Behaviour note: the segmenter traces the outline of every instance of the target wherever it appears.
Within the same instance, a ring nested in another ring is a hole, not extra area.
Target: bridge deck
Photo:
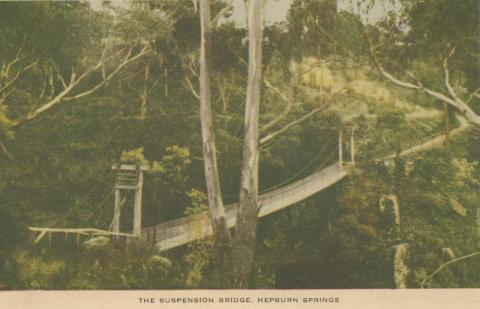
[[[348,169],[340,166],[336,163],[303,179],[265,194],[259,195],[259,218],[279,210],[295,204],[323,190],[336,183],[348,175]],[[161,251],[177,247],[213,234],[207,211],[195,217],[191,218],[185,217],[142,229],[141,238],[150,240]],[[394,153],[377,160],[387,160],[392,159],[398,155],[402,157],[430,149],[443,144],[446,139],[446,134],[442,133],[419,144],[409,148],[399,153]],[[231,227],[235,226],[237,206],[236,203],[225,206],[227,221],[227,225]],[[450,132],[451,136],[456,135],[467,129],[470,125],[463,118],[459,118],[460,126]]]
[[[348,175],[348,170],[344,167],[340,167],[339,164],[334,164],[303,179],[273,191],[263,194],[259,196],[259,217],[262,217],[301,201],[322,190],[336,183]],[[185,217],[142,229],[142,233],[141,238],[150,240],[160,250],[166,250],[183,245],[190,242],[213,234],[207,211],[193,218]],[[236,222],[237,203],[225,206],[228,227],[233,227]]]

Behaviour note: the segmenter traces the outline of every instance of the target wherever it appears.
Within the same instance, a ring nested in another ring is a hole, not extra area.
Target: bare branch
[[[21,54],[22,54],[25,42],[25,39],[17,52],[16,57],[11,61],[4,65],[4,69],[2,73],[2,76],[6,78],[8,77],[10,70],[14,64],[15,65],[18,62],[24,58]]]
[[[418,90],[422,89],[421,88],[420,86],[409,82],[405,82],[398,79],[385,70],[378,60],[378,58],[375,51],[373,47],[371,47],[371,53],[374,64],[378,70],[381,74],[392,82],[401,87],[406,88]]]
[[[283,133],[293,126],[298,124],[302,122],[321,111],[325,109],[335,102],[335,98],[344,91],[351,82],[350,83],[346,85],[341,89],[333,94],[325,103],[318,107],[301,117],[287,124],[283,127],[275,132],[271,133],[264,137],[260,139],[260,144],[263,144],[268,142],[278,135]]]
[[[228,49],[239,59],[241,63],[245,65],[247,68],[248,66],[248,62],[240,55],[229,45],[227,44]]]
[[[82,79],[78,79],[78,80],[69,84],[67,88],[66,88],[56,96],[52,99],[37,109],[26,116],[15,120],[12,122],[11,127],[15,127],[25,123],[26,122],[35,118],[39,115],[43,113],[51,108],[61,102],[64,98],[78,83]]]
[[[132,57],[131,58],[132,48],[130,48],[127,54],[122,62],[117,66],[115,70],[106,76],[102,81],[92,88],[74,96],[70,97],[66,97],[63,99],[67,101],[72,100],[80,98],[89,95],[100,88],[111,80],[118,72],[122,70],[123,67],[141,57],[149,52],[148,46],[145,46],[139,53]],[[99,69],[103,67],[103,63],[95,68]]]
[[[215,28],[217,25],[220,19],[229,11],[233,8],[234,1],[233,0],[230,0],[230,1],[215,17],[211,20],[211,24],[212,28]]]
[[[64,88],[64,89],[68,87],[63,77],[59,72],[58,74],[58,78],[61,82]]]
[[[395,84],[401,87],[415,90],[422,91],[427,94],[431,96],[456,108],[460,112],[465,115],[468,120],[474,124],[480,125],[480,116],[475,113],[464,101],[455,96],[455,98],[451,98],[442,93],[425,87],[415,78],[413,74],[409,73],[409,77],[415,80],[416,84],[411,83],[403,81],[397,78],[387,71],[380,63],[373,47],[370,47],[371,54],[374,64],[379,72],[386,78]],[[372,46],[371,41],[370,44]]]
[[[11,160],[13,160],[14,157],[13,156],[7,149],[4,144],[0,141],[0,148],[7,157]]]
[[[469,104],[473,99],[473,98],[477,97],[475,98],[480,98],[480,87],[479,87],[474,91],[473,91],[469,97],[466,102],[466,104]]]
[[[67,97],[88,75],[101,69],[106,60],[110,59],[113,56],[105,57],[106,49],[102,50],[102,55],[97,65],[93,68],[86,71],[77,78],[75,73],[72,67],[72,71],[69,84],[67,85],[63,79],[62,84],[66,87],[59,93],[55,96],[53,96],[54,90],[54,84],[51,77],[50,82],[52,89],[52,95],[48,102],[47,102],[24,117],[17,119],[12,122],[11,127],[15,127],[35,118],[63,101],[66,101],[80,98],[89,95],[107,83],[124,67],[149,52],[149,46],[145,46],[140,52],[133,56],[132,55],[132,48],[130,48],[123,60],[116,68],[115,70],[108,75],[98,84],[90,89],[73,96]]]
[[[283,94],[280,90],[272,86],[268,80],[264,78],[264,82],[266,86],[274,91],[279,94],[281,98],[287,102],[287,105],[285,109],[278,116],[273,119],[268,123],[260,128],[258,132],[263,133],[265,132],[274,126],[278,123],[286,116],[289,114],[292,108],[293,104],[293,95],[294,97],[293,90],[294,87],[293,82],[293,76],[290,82],[288,97]]]
[[[38,60],[37,60],[32,63],[26,66],[17,72],[17,74],[11,79],[5,83],[1,89],[0,87],[0,93],[1,93],[10,87],[23,73],[27,71],[33,67],[38,64]],[[6,76],[7,78],[7,75]]]
[[[102,50],[102,55],[97,65],[97,69],[98,68],[101,66],[102,66],[111,59],[116,57],[124,52],[125,52],[126,48],[123,48],[118,51],[115,53],[107,57],[105,57],[105,54],[107,50],[107,48],[104,48],[103,52]]]
[[[428,276],[422,281],[421,288],[424,288],[428,281],[428,286],[426,287],[430,287],[431,282],[434,276],[444,269],[447,266],[457,262],[463,260],[480,255],[480,252],[475,252],[470,254],[456,258],[453,259],[443,264],[432,273],[432,274]]]
[[[195,67],[194,61],[195,63],[195,54],[193,53],[191,53],[188,64],[188,66],[193,76],[197,77],[198,76],[197,71],[196,72],[194,65]]]
[[[275,87],[265,78],[264,81],[265,85],[270,89],[279,94],[282,99],[288,102],[289,100],[289,98],[282,92],[277,88]]]
[[[185,76],[185,80],[191,91],[194,96],[198,99],[200,99],[200,95],[198,94],[190,80],[187,76]]]
[[[1,94],[0,103],[1,104],[5,101],[8,96],[16,90],[14,87],[13,89],[11,89],[5,93]]]
[[[450,75],[449,71],[448,62],[449,58],[455,53],[455,48],[452,48],[446,58],[444,59],[443,64],[444,71],[445,75],[445,85],[449,93],[453,99],[459,102],[463,102],[458,96],[455,91],[451,85],[450,80]]]

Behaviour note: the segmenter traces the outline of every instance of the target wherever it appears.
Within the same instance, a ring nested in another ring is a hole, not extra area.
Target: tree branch
[[[428,276],[422,281],[421,288],[424,288],[426,283],[428,282],[428,286],[427,286],[429,289],[432,280],[435,275],[441,271],[447,266],[457,262],[463,260],[476,256],[480,255],[480,252],[475,252],[470,254],[456,258],[453,259],[443,264],[438,268],[430,275]]]
[[[16,55],[14,59],[6,64],[6,66],[4,63],[2,70],[2,76],[6,78],[7,77],[8,77],[11,67],[21,60],[22,58],[21,54],[22,54],[25,42],[25,38],[21,46],[18,50]]]
[[[34,66],[38,64],[38,60],[37,60],[32,63],[19,70],[15,76],[4,84],[0,89],[0,93],[1,93],[10,87],[22,74],[30,69]],[[5,78],[8,78],[8,75],[5,75]],[[5,73],[8,74],[8,73],[9,72]],[[7,71],[9,70],[8,68]]]
[[[10,160],[13,160],[14,157],[13,156],[7,149],[4,144],[0,141],[0,148],[4,153]]]
[[[192,93],[196,98],[200,100],[200,96],[195,89],[189,78],[186,76],[185,75],[185,80],[190,89]]]
[[[469,104],[473,99],[473,98],[477,97],[475,98],[480,98],[480,87],[479,87],[474,91],[473,91],[469,97],[466,102],[466,104]]]
[[[448,62],[449,58],[455,53],[455,48],[453,47],[450,51],[446,58],[444,59],[443,64],[444,71],[445,77],[445,85],[450,95],[454,100],[458,102],[462,102],[462,100],[460,99],[451,85],[450,80],[450,75],[449,71]]]
[[[217,25],[220,19],[229,11],[233,8],[234,1],[233,0],[229,0],[231,1],[223,8],[220,11],[211,21],[211,25],[213,29],[214,28],[218,26]]]
[[[15,91],[16,89],[14,88],[10,90],[5,93],[1,94],[0,103],[0,104],[4,104],[3,103],[9,95]]]
[[[277,136],[283,133],[293,126],[300,123],[328,107],[335,102],[335,98],[340,94],[347,88],[348,84],[341,89],[332,95],[325,103],[318,107],[301,117],[287,124],[283,127],[275,132],[271,133],[260,139],[260,144],[263,144],[268,142]]]
[[[393,83],[401,87],[415,90],[422,91],[427,94],[433,97],[454,107],[466,117],[472,124],[480,125],[480,116],[475,113],[465,102],[457,97],[451,98],[447,96],[442,93],[425,87],[417,80],[413,74],[409,73],[409,77],[415,80],[416,84],[410,82],[406,82],[401,80],[397,78],[387,71],[380,63],[376,54],[375,50],[370,41],[370,50],[372,58],[374,64],[377,69],[382,75]]]
[[[132,48],[130,48],[127,54],[122,62],[118,65],[114,71],[106,76],[100,83],[88,90],[74,96],[70,97],[65,97],[64,99],[65,101],[77,99],[85,96],[89,95],[100,88],[111,80],[123,67],[141,57],[149,52],[147,44],[139,53],[132,57],[131,58]],[[103,66],[104,62],[98,64],[95,70],[99,69]]]
[[[278,116],[273,119],[268,123],[261,127],[259,130],[260,134],[265,132],[274,126],[279,122],[286,116],[289,114],[292,109],[293,103],[293,86],[294,88],[293,81],[293,76],[291,81],[290,81],[288,97],[283,94],[280,90],[272,86],[268,80],[264,78],[264,82],[266,86],[274,91],[279,94],[281,98],[287,102],[287,105],[285,109]]]
[[[123,60],[116,68],[116,69],[95,86],[90,89],[73,96],[67,97],[86,77],[102,68],[106,61],[119,54],[118,52],[108,57],[105,57],[106,49],[103,50],[99,61],[96,66],[91,69],[86,71],[77,78],[75,72],[72,70],[69,83],[67,84],[59,74],[59,78],[64,86],[66,86],[60,93],[53,97],[54,90],[52,90],[52,97],[44,104],[27,115],[11,122],[11,127],[15,127],[23,124],[35,118],[63,101],[74,100],[89,95],[107,83],[128,64],[134,61],[149,52],[149,48],[147,44],[141,51],[134,56],[131,56],[132,52],[132,48],[130,48]],[[53,81],[51,81],[51,86],[53,87]]]

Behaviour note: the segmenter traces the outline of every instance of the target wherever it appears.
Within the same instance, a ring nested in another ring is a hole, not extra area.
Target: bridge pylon
[[[124,164],[112,165],[112,169],[116,171],[115,180],[115,199],[112,229],[114,233],[120,233],[120,222],[122,202],[121,201],[121,190],[131,190],[135,191],[133,222],[133,235],[140,236],[141,232],[142,198],[144,171],[148,170],[147,166],[128,165]]]

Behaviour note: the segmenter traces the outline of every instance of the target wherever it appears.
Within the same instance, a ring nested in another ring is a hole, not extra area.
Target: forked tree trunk
[[[248,12],[249,62],[245,117],[243,155],[242,174],[239,205],[236,228],[232,238],[227,227],[217,167],[212,114],[210,89],[212,28],[209,0],[200,0],[201,29],[200,80],[200,107],[203,147],[203,153],[210,214],[215,239],[217,268],[221,275],[222,286],[228,288],[247,288],[252,268],[255,249],[257,218],[258,177],[258,167],[259,155],[258,151],[259,139],[258,126],[262,71],[262,12],[264,0],[250,0]]]

